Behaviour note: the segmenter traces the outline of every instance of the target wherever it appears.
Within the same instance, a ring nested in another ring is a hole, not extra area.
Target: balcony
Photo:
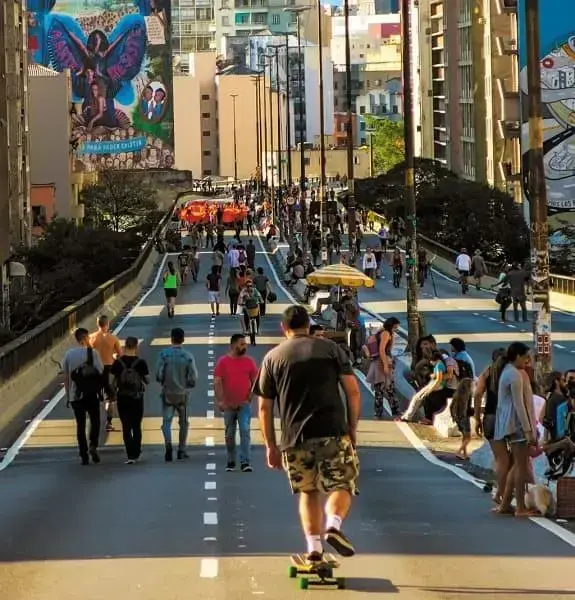
[[[510,14],[517,13],[517,0],[500,0],[503,12]]]

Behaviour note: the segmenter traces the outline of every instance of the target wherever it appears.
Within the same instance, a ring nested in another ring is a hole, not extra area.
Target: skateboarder
[[[266,446],[268,467],[275,469],[285,468],[293,494],[299,494],[299,512],[307,543],[307,562],[320,563],[323,557],[323,539],[342,556],[352,556],[356,553],[353,545],[342,530],[342,523],[350,509],[352,498],[357,492],[359,464],[355,448],[357,427],[360,410],[360,391],[350,362],[343,350],[330,340],[309,335],[310,322],[308,312],[301,306],[289,306],[282,316],[282,329],[287,339],[268,353],[262,363],[253,391],[259,398],[259,412],[260,424]],[[273,418],[273,405],[277,400],[282,432],[280,446],[276,442]],[[341,400],[339,383],[345,392],[347,403],[347,411]],[[325,506],[326,522],[323,528],[323,495],[327,495]]]

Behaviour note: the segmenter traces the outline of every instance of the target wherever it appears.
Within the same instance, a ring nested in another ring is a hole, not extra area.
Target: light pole
[[[356,227],[354,185],[354,151],[353,128],[352,100],[351,55],[349,13],[349,0],[344,0],[345,32],[346,81],[347,119],[347,179],[348,191],[347,195],[348,203],[348,238],[350,254],[353,253],[353,244],[352,235]]]
[[[323,241],[324,237],[323,234],[324,214],[325,203],[326,167],[325,140],[325,117],[323,77],[323,57],[322,24],[322,7],[321,0],[317,0],[318,39],[319,51],[319,78],[320,128],[320,185],[319,189],[320,203],[320,230]]]
[[[541,81],[539,31],[539,0],[526,0],[526,34],[529,116],[529,138],[530,142],[528,183],[531,243],[531,274],[533,317],[533,332],[535,344],[535,372],[537,381],[541,384],[552,368],[550,290],[548,241],[548,213],[543,156],[543,125],[541,111]]]
[[[365,132],[368,136],[369,142],[369,157],[370,161],[369,166],[369,174],[370,178],[374,178],[374,166],[373,143],[373,136],[376,132],[376,129],[372,128],[365,130]]]
[[[261,99],[260,96],[260,82],[261,74],[259,73],[255,76],[251,78],[255,85],[255,102],[256,124],[256,137],[257,159],[257,165],[258,175],[257,179],[258,183],[258,192],[261,191],[262,175],[262,131]]]
[[[411,52],[411,32],[410,9],[411,0],[402,0],[401,24],[402,28],[403,87],[404,101],[405,172],[405,177],[406,253],[407,307],[408,333],[408,344],[412,352],[419,337],[420,326],[418,309],[417,252],[416,206],[414,164],[414,150],[415,144],[413,126],[413,98]]]
[[[238,178],[237,155],[236,122],[236,99],[238,96],[238,94],[229,94],[232,99],[233,107],[233,140],[234,162],[234,182],[237,182]]]
[[[290,65],[289,42],[289,33],[285,33],[286,45],[286,135],[287,157],[287,179],[288,185],[291,189],[292,181],[292,177],[291,138],[290,100]]]
[[[299,120],[300,124],[299,134],[300,154],[300,207],[302,252],[305,257],[307,249],[307,234],[306,230],[307,224],[307,211],[306,196],[305,173],[305,148],[304,125],[304,92],[303,57],[301,43],[301,30],[300,25],[301,15],[306,11],[310,9],[309,7],[286,7],[285,11],[296,15],[298,54]]]
[[[261,92],[260,101],[263,106],[263,136],[264,154],[264,158],[263,162],[265,175],[265,186],[267,190],[268,184],[268,144],[267,121],[267,109],[265,97],[265,85],[266,81],[265,76],[265,60],[261,61],[262,71],[262,77],[263,89]]]
[[[269,79],[269,113],[270,117],[269,121],[270,129],[270,151],[271,161],[270,184],[271,197],[272,217],[273,222],[277,217],[275,210],[274,166],[274,144],[273,121],[273,97],[272,74],[272,59],[271,55],[267,55],[264,57],[268,59]]]

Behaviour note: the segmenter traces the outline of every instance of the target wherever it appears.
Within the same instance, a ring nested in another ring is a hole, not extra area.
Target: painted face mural
[[[74,162],[74,170],[128,169],[134,162],[125,160],[126,153],[141,152],[148,148],[148,139],[160,139],[173,155],[174,139],[173,133],[172,76],[169,0],[118,0],[113,3],[103,0],[29,0],[29,55],[31,60],[60,72],[70,70],[72,85],[72,99],[75,110],[71,112],[73,138],[79,141]],[[173,168],[173,159],[170,164],[157,166]]]

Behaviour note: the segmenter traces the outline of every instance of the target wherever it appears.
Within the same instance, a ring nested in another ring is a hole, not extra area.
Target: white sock
[[[327,517],[326,524],[326,529],[335,528],[333,529],[340,530],[341,528],[342,522],[342,518],[336,515],[331,515]]]
[[[306,535],[307,549],[307,553],[316,552],[323,553],[323,549],[321,537],[320,535]]]

